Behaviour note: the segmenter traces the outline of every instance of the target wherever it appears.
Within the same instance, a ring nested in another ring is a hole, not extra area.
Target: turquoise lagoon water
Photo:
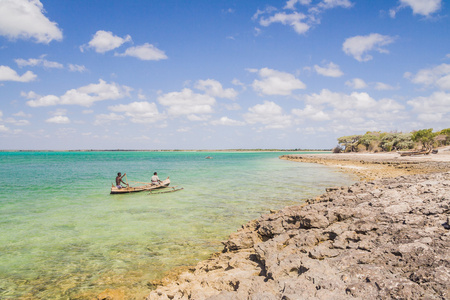
[[[90,299],[106,289],[120,289],[131,299],[142,297],[149,292],[148,282],[160,278],[171,269],[182,266],[193,265],[222,249],[221,241],[245,223],[270,210],[301,203],[305,199],[323,193],[326,187],[351,183],[356,179],[325,166],[279,160],[280,152],[40,152],[0,152],[0,168],[3,179],[0,191],[0,299]],[[162,179],[170,175],[171,185],[183,187],[181,191],[150,196],[147,192],[123,195],[110,195],[109,191],[117,172],[127,173],[127,181],[148,181],[155,170]],[[209,155],[214,159],[205,159]]]

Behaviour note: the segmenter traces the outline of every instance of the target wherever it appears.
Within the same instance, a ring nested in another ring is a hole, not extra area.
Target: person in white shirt
[[[161,183],[161,181],[157,175],[157,172],[154,172],[154,174],[151,178],[151,181],[152,185],[157,185]]]

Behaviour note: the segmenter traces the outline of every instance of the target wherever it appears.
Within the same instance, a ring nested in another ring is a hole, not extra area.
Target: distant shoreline
[[[165,150],[161,149],[157,150],[153,150],[123,149],[85,149],[63,150],[20,150],[16,149],[14,150],[0,150],[0,152],[331,152],[331,149],[227,149],[205,150],[198,149],[196,150],[189,150],[169,149]]]
[[[314,155],[313,153],[284,155],[279,158],[298,162],[315,163],[337,168],[344,172],[353,174],[359,177],[360,180],[369,181],[389,177],[396,177],[405,175],[431,173],[434,172],[444,172],[448,170],[450,162],[450,147],[442,147],[437,154],[410,156],[401,157],[397,152],[375,153],[344,153],[334,154],[334,153]]]

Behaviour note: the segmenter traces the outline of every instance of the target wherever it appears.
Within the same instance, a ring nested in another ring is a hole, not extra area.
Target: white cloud
[[[124,53],[120,54],[117,53],[114,55],[119,56],[128,56],[135,57],[141,60],[156,60],[156,61],[168,58],[165,53],[161,50],[150,44],[146,43],[144,45],[133,47],[128,48]]]
[[[389,14],[391,18],[395,18],[397,13],[400,9],[400,7],[396,7],[398,8],[391,9],[389,10]]]
[[[202,121],[206,121],[210,119],[210,116],[208,115],[202,114],[204,115],[190,114],[186,116],[189,121],[193,121],[197,122]]]
[[[440,65],[433,68],[419,70],[416,75],[412,75],[412,74],[408,72],[404,74],[404,77],[410,79],[414,83],[423,85],[427,87],[431,86],[435,86],[443,90],[450,90],[450,64],[444,64],[446,63]]]
[[[379,110],[383,111],[398,112],[404,109],[405,107],[402,105],[391,99],[386,98],[378,101],[378,105]]]
[[[317,65],[314,66],[314,68],[318,74],[329,77],[341,77],[343,74],[338,65],[333,63],[334,62],[330,62],[329,64],[324,67],[321,67]]]
[[[374,88],[377,90],[393,90],[396,89],[392,86],[388,84],[380,82],[376,82]]]
[[[62,124],[66,124],[70,123],[70,119],[66,116],[58,115],[59,116],[55,116],[46,120],[45,122],[50,123]]]
[[[221,13],[228,14],[233,14],[235,11],[235,9],[229,8],[221,11],[223,12]]]
[[[308,31],[310,27],[307,23],[301,21],[306,19],[306,15],[296,12],[286,14],[288,13],[278,13],[268,18],[261,18],[259,22],[260,25],[266,27],[274,23],[280,23],[284,25],[288,25],[292,27],[297,33],[302,34]]]
[[[147,100],[147,97],[142,90],[141,88],[138,92],[138,96],[137,96],[139,100]]]
[[[230,99],[235,99],[238,95],[237,91],[232,88],[224,89],[223,88],[220,82],[217,81],[212,79],[209,79],[205,80],[199,80],[196,85],[195,88],[204,91],[209,95],[213,97],[216,97]]]
[[[19,67],[32,66],[41,66],[45,68],[55,68],[59,69],[63,68],[63,65],[57,62],[49,61],[44,58],[47,55],[43,55],[39,58],[35,59],[31,58],[27,60],[23,59],[15,59],[15,61]]]
[[[358,78],[354,78],[354,79],[348,81],[347,80],[345,84],[351,88],[356,89],[363,89],[367,87],[369,87],[368,86],[363,79]]]
[[[240,87],[244,90],[246,90],[246,87],[244,83],[243,83],[239,80],[235,78],[232,80],[232,84],[238,86],[242,86]]]
[[[257,71],[262,80],[254,80],[252,85],[255,91],[262,94],[269,95],[291,95],[294,90],[305,89],[307,86],[293,75],[289,73],[279,71],[267,68],[263,68]],[[249,71],[254,72],[254,69]]]
[[[353,5],[352,4],[349,0],[324,0],[318,4],[318,7],[326,9],[329,9],[337,7],[349,8]]]
[[[216,102],[214,98],[208,95],[204,95],[195,93],[191,90],[185,87],[181,92],[173,92],[165,94],[157,98],[161,105],[168,106],[168,115],[179,115],[209,114],[213,112],[213,107]]]
[[[114,112],[124,113],[128,117],[130,118],[131,122],[136,123],[154,123],[159,121],[165,118],[165,116],[160,114],[155,103],[145,102],[134,102],[125,105],[123,104],[108,107],[108,109]]]
[[[78,72],[82,73],[86,71],[87,71],[86,67],[83,65],[70,64],[68,65],[69,71],[74,72]]]
[[[413,14],[417,14],[427,16],[441,9],[441,4],[442,0],[400,0],[401,4],[409,6],[413,10]]]
[[[319,108],[320,107],[314,107],[311,105],[306,105],[304,109],[293,109],[292,112],[293,114],[302,118],[306,118],[315,121],[325,121],[330,120],[330,116]]]
[[[186,132],[192,131],[191,130],[191,128],[189,127],[184,127],[177,129],[177,132],[183,132],[181,133]]]
[[[29,99],[33,99],[41,96],[39,96],[39,95],[32,91],[31,91],[27,93],[26,93],[22,91],[21,94],[21,96],[26,98]]]
[[[234,120],[229,118],[225,116],[226,117],[222,117],[218,120],[211,121],[211,124],[214,125],[234,126],[244,126],[245,124],[245,122]]]
[[[284,8],[287,9],[295,9],[295,5],[298,3],[302,5],[308,5],[310,4],[312,0],[288,0]]]
[[[47,106],[51,106],[61,104],[60,98],[54,95],[45,95],[47,96],[40,97],[34,100],[31,100],[27,101],[27,104],[32,107]]]
[[[273,12],[277,11],[277,8],[271,6],[269,6],[264,9],[264,10],[257,9],[257,12],[252,16],[252,20],[257,20],[259,17],[260,16],[264,14],[271,14]]]
[[[128,35],[123,38],[114,35],[112,32],[108,31],[99,30],[95,34],[91,41],[86,45],[81,46],[80,49],[83,52],[87,48],[94,48],[97,53],[104,53],[115,49],[119,47],[123,44],[131,41],[131,37],[132,36]]]
[[[46,54],[42,55],[38,58],[31,58],[27,59],[19,58],[14,60],[20,68],[27,67],[42,67],[48,69],[60,69],[64,68],[64,65],[58,62],[46,60],[45,58]],[[72,64],[68,64],[67,68],[72,72],[83,72],[87,71],[85,66],[76,65]]]
[[[236,110],[240,110],[241,108],[241,106],[237,103],[233,103],[229,104],[225,104],[225,107],[226,109],[231,111]]]
[[[450,113],[450,93],[446,93],[441,91],[432,93],[429,97],[418,97],[411,100],[406,103],[412,106],[414,111],[420,114],[446,113]]]
[[[1,125],[0,123],[0,132],[8,132],[9,130],[9,128],[4,125]]]
[[[302,109],[293,109],[292,114],[300,118],[296,122],[305,120],[319,122],[326,122],[329,130],[341,134],[346,134],[342,132],[354,133],[356,131],[379,130],[392,130],[392,126],[398,127],[401,121],[407,120],[410,118],[403,105],[391,99],[385,98],[378,101],[374,99],[367,93],[363,93],[353,92],[348,94],[332,92],[325,89],[318,94],[312,94],[305,96],[306,106]]]
[[[347,82],[345,84],[349,87],[353,89],[364,89],[369,87],[369,85],[363,80],[359,78],[354,78],[354,79],[346,81]],[[380,82],[376,82],[374,83],[370,83],[370,86],[376,90],[393,90],[397,88],[388,84]]]
[[[90,84],[76,89],[72,89],[68,91],[63,95],[59,97],[54,95],[49,95],[41,97],[32,92],[28,93],[27,97],[34,99],[27,101],[27,104],[32,107],[59,105],[78,105],[87,107],[91,106],[94,102],[106,100],[114,100],[130,96],[131,87],[121,86],[115,83],[108,83],[100,79],[98,84]]]
[[[314,93],[306,96],[306,101],[314,105],[322,104],[326,104],[331,106],[339,110],[344,110],[348,109],[357,110],[367,110],[371,109],[376,106],[376,102],[369,94],[362,92],[363,93],[353,92],[349,95],[341,93],[332,92],[324,88],[319,94]]]
[[[29,125],[30,123],[29,121],[24,119],[18,120],[17,120],[14,118],[7,118],[6,120],[5,118],[5,123],[10,123],[15,125],[16,126],[22,126]]]
[[[349,107],[349,108],[353,108],[365,110],[373,108],[376,104],[376,101],[367,93],[362,93],[352,92],[349,97],[344,97],[342,100],[341,104],[350,106]]]
[[[260,123],[264,125],[266,129],[281,129],[286,128],[292,125],[292,117],[283,113],[283,111],[281,107],[273,102],[265,100],[263,104],[259,104],[249,108],[248,113],[244,114],[244,119],[250,124],[255,124]]]
[[[307,127],[305,128],[297,128],[296,131],[302,133],[302,134],[306,134],[311,135],[319,133],[329,132],[329,129],[324,127]]]
[[[343,44],[343,50],[347,55],[351,55],[357,60],[361,62],[368,61],[374,58],[366,52],[372,51],[376,51],[380,53],[388,53],[388,51],[382,47],[394,42],[394,38],[389,36],[382,35],[377,33],[373,33],[366,36],[356,36],[349,38],[347,38]]]
[[[288,0],[283,8],[291,11],[287,12],[279,12],[275,7],[269,7],[264,10],[258,10],[251,19],[258,20],[260,25],[266,27],[276,23],[280,23],[291,27],[299,34],[304,34],[310,29],[312,25],[320,24],[320,16],[325,10],[337,7],[349,8],[353,4],[348,0],[323,0],[309,8],[307,15],[296,11],[296,5],[299,4],[305,6],[310,6],[312,2],[311,0]],[[261,32],[257,28],[258,34]]]
[[[436,82],[436,84],[440,89],[445,90],[450,90],[450,74],[447,75],[442,77]]]
[[[108,124],[115,121],[119,121],[124,119],[125,118],[124,116],[113,113],[109,113],[111,114],[100,114],[96,116],[96,121],[95,119],[94,125],[99,125]]]
[[[33,39],[39,43],[44,43],[48,44],[53,40],[61,41],[63,37],[62,32],[58,27],[56,23],[49,20],[44,14],[44,9],[42,3],[38,0],[2,0],[0,3],[0,35],[5,36],[10,39]]]
[[[13,115],[13,116],[22,117],[30,118],[32,116],[31,114],[27,114],[22,111],[20,111],[14,114]],[[2,114],[1,113],[0,111],[0,118]]]
[[[18,75],[16,71],[7,66],[0,66],[0,81],[10,81],[25,82],[29,82],[34,80],[38,77],[33,72],[29,71],[25,72],[22,76]]]
[[[419,14],[427,17],[432,14],[440,10],[441,6],[442,0],[400,0],[400,5],[397,7],[390,10],[390,14],[392,18],[394,18],[399,10],[405,7],[410,7],[412,10],[414,15]]]
[[[59,116],[68,114],[67,113],[67,109],[58,108],[55,110],[50,112],[50,114],[54,115],[55,116]]]
[[[422,113],[418,115],[418,120],[428,123],[434,123],[442,121],[442,120],[444,117],[445,116],[441,113],[433,113],[429,114],[425,113]],[[448,120],[448,117],[445,118]]]

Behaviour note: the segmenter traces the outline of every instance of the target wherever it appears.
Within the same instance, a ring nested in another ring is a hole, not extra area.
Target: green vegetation
[[[432,148],[433,142],[434,144],[434,139],[437,135],[439,133],[433,133],[433,129],[431,128],[429,129],[424,129],[414,132],[412,136],[412,141],[421,143],[424,149],[427,149]]]
[[[356,135],[346,136],[338,138],[339,145],[332,150],[336,153],[341,152],[386,152],[402,150],[410,150],[414,149],[421,150],[430,150],[436,147],[450,145],[450,128],[435,132],[431,129],[424,129],[408,133],[371,131],[367,132],[363,135]]]

